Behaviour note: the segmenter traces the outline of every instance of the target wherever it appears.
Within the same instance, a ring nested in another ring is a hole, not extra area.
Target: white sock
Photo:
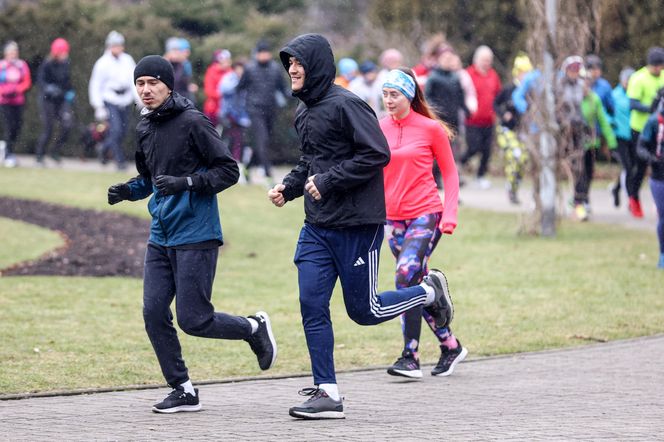
[[[426,293],[427,297],[424,305],[427,306],[431,305],[434,302],[435,298],[435,293],[434,288],[424,282],[419,285],[426,291]]]
[[[325,383],[327,384],[320,384],[319,387],[325,391],[329,397],[336,401],[340,401],[340,397],[337,384]]]
[[[192,382],[189,380],[184,383],[180,384],[180,385],[184,390],[185,392],[194,396],[196,396],[196,393],[193,386]]]
[[[259,324],[258,323],[255,319],[251,318],[246,318],[249,322],[251,326],[251,332],[252,334],[256,332],[258,329]]]

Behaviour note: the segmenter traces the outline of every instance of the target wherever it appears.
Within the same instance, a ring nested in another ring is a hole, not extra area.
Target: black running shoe
[[[387,373],[394,376],[401,376],[409,378],[422,378],[422,372],[420,369],[419,361],[415,359],[413,353],[407,350],[404,350],[401,357],[390,367],[387,369]]]
[[[195,396],[188,393],[181,389],[175,389],[161,402],[156,404],[152,407],[152,411],[158,413],[194,412],[201,410],[201,405],[199,401],[199,396],[198,389],[194,388]]]
[[[336,401],[329,397],[323,389],[317,388],[306,388],[299,391],[299,394],[303,396],[312,396],[300,405],[289,408],[289,415],[296,418],[307,419],[311,420],[318,419],[341,419],[345,418],[343,410],[343,403],[341,399]]]
[[[428,275],[424,277],[423,282],[433,288],[435,293],[434,301],[431,305],[424,307],[427,312],[432,315],[438,328],[447,327],[452,321],[454,313],[454,309],[449,290],[446,278],[442,271],[435,269],[431,269]]]
[[[258,322],[258,330],[246,339],[254,353],[256,354],[259,366],[261,370],[267,370],[273,366],[277,356],[277,346],[273,334],[269,317],[266,312],[260,311],[253,316],[248,316]]]
[[[613,203],[614,207],[619,207],[620,205],[620,191],[621,187],[619,181],[618,183],[612,187],[611,191],[613,198]]]
[[[466,348],[462,347],[461,343],[457,339],[458,345],[456,349],[451,350],[444,346],[441,346],[441,355],[438,364],[432,369],[431,374],[434,376],[448,376],[452,374],[457,363],[458,363],[465,359],[468,353]]]

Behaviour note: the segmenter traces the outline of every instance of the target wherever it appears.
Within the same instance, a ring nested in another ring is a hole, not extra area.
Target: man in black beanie
[[[178,325],[187,334],[208,338],[246,340],[256,355],[261,369],[266,370],[273,365],[278,353],[268,315],[261,311],[247,318],[214,311],[211,296],[219,248],[223,242],[216,194],[236,183],[239,177],[239,168],[211,122],[186,99],[173,91],[174,76],[171,64],[161,56],[152,55],[144,58],[135,66],[134,77],[136,90],[145,107],[141,112],[141,119],[137,126],[136,165],[139,175],[125,183],[113,185],[108,190],[108,202],[112,205],[124,200],[135,201],[151,196],[148,206],[152,221],[145,261],[143,311],[146,330],[166,380],[173,390],[165,399],[152,408],[153,412],[166,413],[201,410],[198,391],[193,387],[183,358],[170,307],[175,298]]]

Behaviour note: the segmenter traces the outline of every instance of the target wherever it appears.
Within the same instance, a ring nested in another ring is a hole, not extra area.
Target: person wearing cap
[[[95,119],[100,122],[107,121],[108,125],[108,131],[103,143],[100,154],[100,158],[103,164],[107,163],[109,152],[112,154],[119,170],[124,170],[126,166],[126,160],[123,146],[123,142],[127,131],[130,108],[131,103],[140,104],[133,82],[134,59],[124,51],[125,40],[123,35],[116,31],[111,31],[108,35],[105,42],[106,49],[103,55],[95,62],[89,83],[89,101],[95,112]]]
[[[172,64],[174,71],[174,91],[196,104],[196,101],[194,93],[196,89],[191,87],[193,83],[191,82],[193,74],[191,64],[188,59],[190,51],[190,47],[187,40],[179,37],[171,37],[166,40],[164,57]]]
[[[452,234],[456,228],[459,186],[458,174],[449,140],[454,135],[446,124],[437,118],[426,101],[416,81],[414,71],[402,67],[389,72],[383,87],[383,102],[388,115],[378,122],[389,144],[391,156],[390,161],[383,171],[387,219],[385,227],[386,238],[397,264],[395,280],[397,289],[414,286],[421,283],[429,271],[428,266],[429,260],[441,237]],[[447,376],[453,373],[455,367],[468,353],[452,333],[449,324],[439,327],[431,314],[420,305],[402,313],[401,320],[404,345],[400,358],[386,371],[391,375],[418,379],[422,377],[419,360],[419,347],[422,317],[438,340],[441,351],[438,363],[430,373],[434,376]],[[432,171],[433,162],[438,163],[444,184],[444,205],[441,200]]]
[[[592,90],[598,95],[601,100],[607,115],[613,116],[614,112],[614,105],[611,92],[612,92],[612,88],[610,84],[602,75],[603,64],[601,58],[594,54],[590,54],[585,57],[584,63],[585,63],[586,74],[591,85]]]
[[[649,182],[658,215],[657,234],[659,245],[659,258],[657,266],[659,269],[664,270],[664,89],[660,89],[652,105],[653,112],[646,122],[637,142],[637,153],[642,161],[650,164],[651,170]]]
[[[183,411],[197,411],[201,409],[198,392],[192,385],[182,353],[170,308],[174,298],[178,324],[181,330],[193,336],[221,339],[246,340],[256,355],[261,369],[266,370],[273,365],[278,353],[268,315],[262,311],[247,318],[214,311],[211,298],[219,248],[223,241],[216,194],[237,183],[239,169],[211,122],[187,100],[174,91],[174,74],[171,64],[162,56],[150,55],[140,60],[133,73],[135,88],[144,106],[136,131],[137,140],[136,165],[139,175],[125,183],[115,184],[108,189],[108,204],[116,204],[123,200],[136,201],[151,196],[148,205],[152,220],[145,261],[143,307],[145,327],[167,383],[174,390],[151,410],[160,413],[173,413]]]
[[[664,47],[653,47],[648,50],[647,59],[647,65],[636,71],[630,79],[627,91],[627,95],[630,100],[631,113],[630,118],[630,125],[632,132],[632,138],[633,148],[636,149],[638,138],[650,114],[650,107],[658,92],[664,85],[664,75],[660,75],[664,67]],[[643,212],[640,202],[639,191],[643,181],[647,167],[647,163],[634,154],[635,161],[627,177],[628,185],[632,190],[633,195],[629,199],[629,211],[636,218],[643,218]]]
[[[0,111],[2,115],[4,130],[4,148],[0,152],[5,154],[0,156],[0,162],[6,167],[15,167],[17,163],[14,153],[14,147],[20,133],[23,120],[23,110],[25,103],[25,94],[30,88],[32,84],[31,75],[27,63],[19,58],[19,49],[16,42],[12,41],[5,44],[3,51],[4,57],[0,62]]]
[[[248,133],[253,137],[253,153],[257,163],[262,167],[269,186],[273,185],[272,170],[272,165],[270,157],[270,142],[277,114],[277,110],[285,105],[285,84],[282,71],[273,59],[271,46],[265,41],[261,40],[256,45],[254,59],[245,66],[244,72],[237,87],[237,92],[245,95],[246,107],[251,123]]]
[[[628,197],[634,197],[635,193],[627,178],[635,160],[633,157],[636,151],[632,146],[632,135],[630,125],[630,101],[626,91],[631,77],[635,70],[630,67],[623,68],[619,75],[619,82],[612,91],[612,99],[614,106],[614,114],[611,122],[617,141],[617,146],[616,150],[622,169],[620,174],[611,190],[615,207],[620,207],[620,201],[621,189],[624,185]]]
[[[359,65],[359,69],[360,75],[349,82],[348,89],[357,95],[363,100],[378,114],[382,108],[382,101],[380,104],[373,93],[374,86],[378,72],[376,64],[370,60],[366,60]]]
[[[574,194],[572,203],[576,217],[581,221],[588,221],[590,210],[589,192],[594,172],[594,164],[597,151],[600,146],[600,134],[604,137],[610,150],[614,150],[617,146],[617,142],[606,113],[599,97],[592,90],[583,65],[583,59],[579,56],[568,56],[562,64],[562,73],[556,84],[556,111],[563,141],[563,151],[569,161],[573,179]],[[596,131],[597,126],[600,130]]]
[[[384,234],[385,204],[383,168],[390,160],[389,148],[371,108],[355,94],[333,83],[336,72],[333,53],[328,41],[320,34],[304,34],[295,38],[280,51],[280,60],[290,76],[293,95],[301,101],[296,111],[294,124],[300,143],[302,154],[295,168],[268,192],[268,198],[277,208],[299,197],[304,197],[305,222],[300,234],[294,258],[298,271],[300,309],[313,373],[314,388],[305,388],[299,393],[310,397],[303,403],[290,408],[289,415],[304,419],[336,419],[345,417],[334,366],[334,339],[329,304],[336,282],[340,280],[347,313],[359,325],[375,325],[396,317],[406,310],[425,304],[441,327],[451,320],[452,308],[444,275],[434,271],[420,284],[399,290],[377,293],[377,278],[379,255]]]
[[[518,193],[519,187],[524,175],[526,164],[528,160],[528,152],[522,139],[519,135],[521,116],[517,110],[512,98],[514,91],[529,72],[534,69],[528,56],[524,53],[519,53],[513,62],[512,77],[512,82],[504,87],[496,97],[493,104],[497,117],[498,123],[496,129],[496,140],[504,155],[504,171],[508,189],[508,198],[511,204],[520,204]]]
[[[207,68],[204,77],[204,84],[205,100],[203,106],[203,112],[211,121],[216,128],[219,125],[218,118],[222,99],[219,86],[224,76],[232,72],[231,66],[232,62],[231,57],[231,52],[225,48],[221,50],[216,50],[213,55],[212,61]]]
[[[357,77],[359,67],[357,63],[354,59],[350,58],[341,58],[338,63],[338,67],[339,75],[335,78],[334,83],[349,90],[349,85],[352,80]]]
[[[52,43],[49,55],[39,68],[37,78],[40,93],[39,98],[40,114],[43,128],[36,147],[36,159],[38,163],[44,165],[44,156],[52,135],[55,122],[60,124],[60,131],[50,154],[53,161],[60,162],[61,150],[68,137],[69,133],[73,126],[73,111],[72,107],[75,96],[70,77],[70,68],[69,55],[70,49],[69,44],[64,38],[57,38]]]

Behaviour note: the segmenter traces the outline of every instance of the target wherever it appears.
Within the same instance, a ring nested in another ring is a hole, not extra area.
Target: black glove
[[[160,175],[155,178],[154,184],[162,195],[172,195],[188,189],[190,188],[192,184],[191,177],[177,177],[165,175]]]
[[[109,187],[108,192],[108,202],[111,206],[121,201],[130,199],[131,195],[131,191],[129,185],[125,183],[120,183]]]

